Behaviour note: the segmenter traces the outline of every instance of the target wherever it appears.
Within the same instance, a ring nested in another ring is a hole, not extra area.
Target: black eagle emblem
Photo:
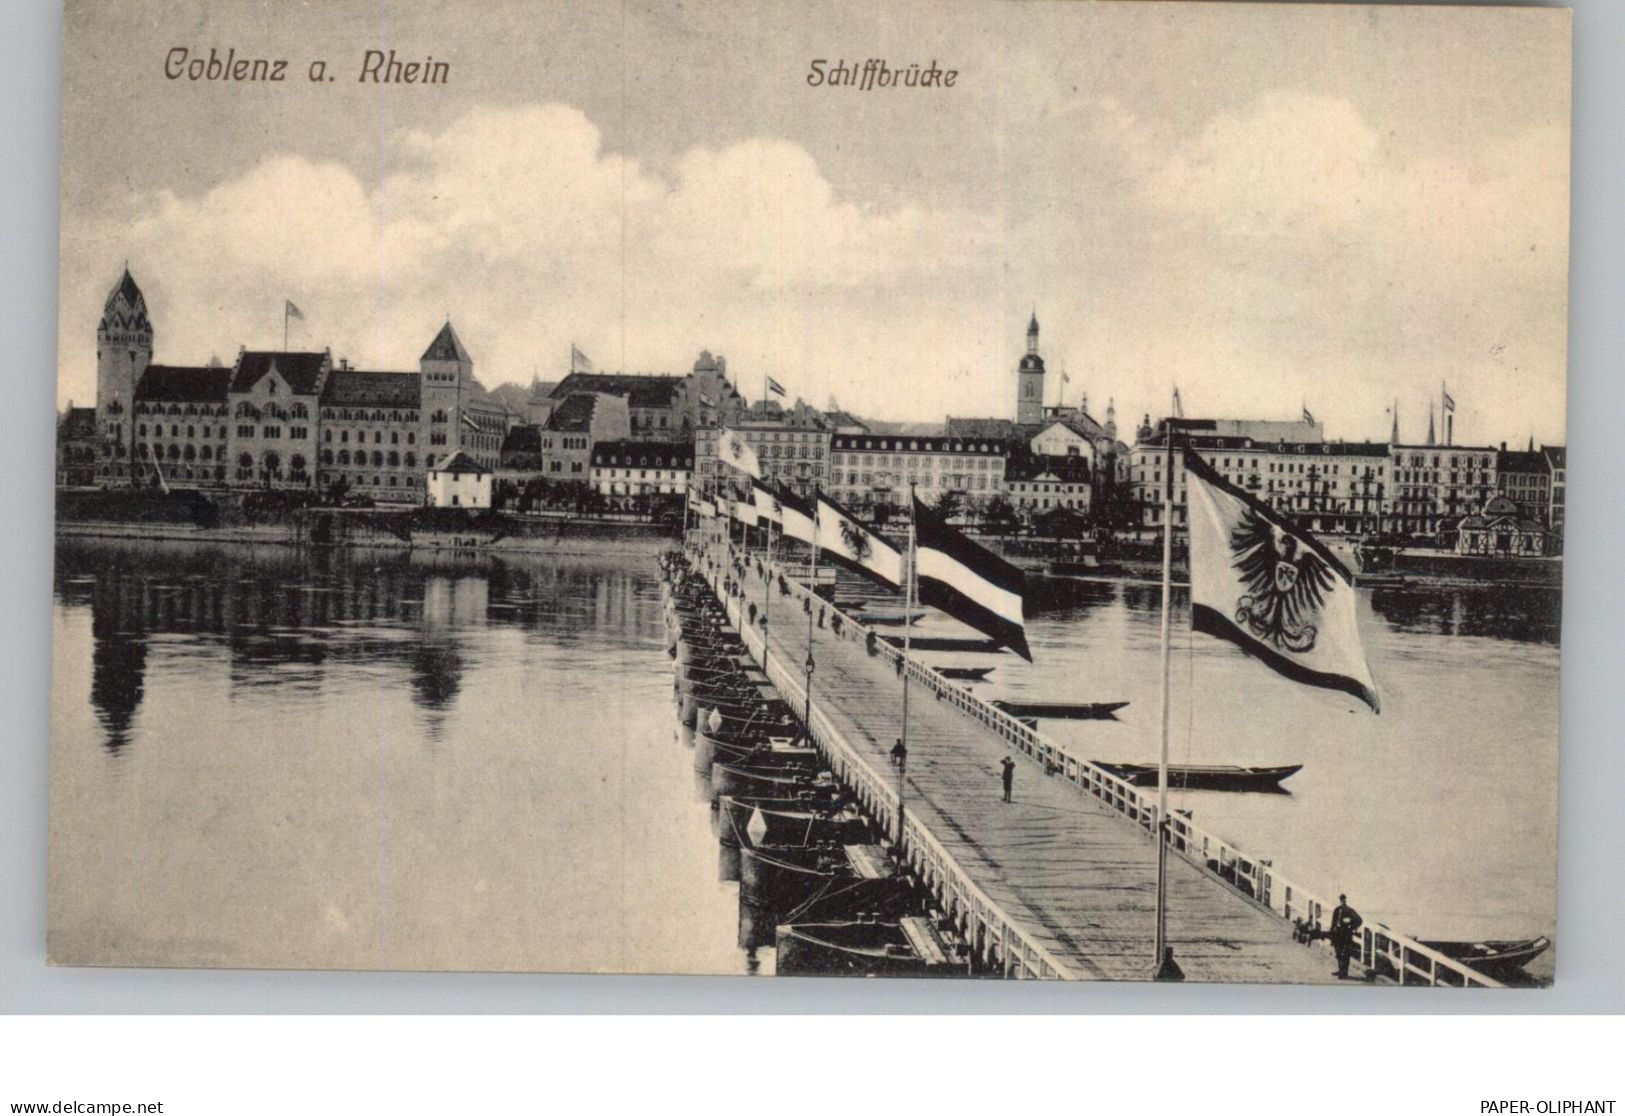
[[[1235,621],[1245,630],[1265,642],[1292,653],[1308,652],[1314,645],[1318,633],[1315,623],[1328,591],[1336,584],[1336,573],[1322,557],[1289,532],[1274,525],[1252,508],[1245,508],[1241,521],[1231,531],[1232,566],[1243,576],[1247,591],[1236,602]]]
[[[872,549],[867,532],[851,520],[843,518],[840,522],[840,531],[843,543],[857,561],[862,562],[870,556]]]

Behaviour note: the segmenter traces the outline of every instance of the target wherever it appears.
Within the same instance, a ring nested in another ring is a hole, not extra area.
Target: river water
[[[707,805],[696,800],[691,758],[678,744],[652,556],[491,561],[382,554],[300,557],[287,550],[62,540],[56,578],[50,954],[56,962],[232,966],[745,973],[752,964],[736,946],[736,885],[720,883]]]
[[[1193,810],[1197,823],[1274,865],[1291,880],[1334,902],[1341,890],[1364,915],[1428,939],[1512,938],[1555,933],[1560,593],[1552,588],[1472,588],[1360,589],[1360,627],[1382,700],[1380,716],[1346,695],[1289,682],[1222,641],[1190,632],[1187,594],[1174,591],[1170,754],[1173,762],[1303,766],[1278,795],[1172,791],[1171,806]],[[1033,668],[1007,655],[978,695],[1036,700],[1130,701],[1114,721],[1042,722],[1041,729],[1088,759],[1155,763],[1159,722],[1160,586],[1122,581],[1071,584],[1066,597],[1029,621]]]
[[[744,973],[757,965],[736,947],[736,885],[718,882],[716,843],[675,728],[651,557],[484,559],[381,554],[302,556],[288,550],[60,540],[56,577],[50,955],[61,963]],[[1363,593],[1361,622],[1385,705],[1379,717],[1342,695],[1295,686],[1215,640],[1188,634],[1184,597],[1176,598],[1172,756],[1179,762],[1305,764],[1282,795],[1173,794],[1199,821],[1327,897],[1345,889],[1361,912],[1426,937],[1507,937],[1554,932],[1558,674],[1557,593],[1442,590]],[[1031,620],[1034,668],[1004,655],[982,695],[1132,703],[1114,720],[1043,726],[1090,759],[1152,761],[1156,742],[1158,589],[1128,582],[1076,583],[1067,600]]]

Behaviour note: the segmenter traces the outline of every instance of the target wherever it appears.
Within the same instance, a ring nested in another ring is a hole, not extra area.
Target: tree
[[[963,501],[962,495],[956,491],[946,490],[939,497],[936,504],[936,510],[945,522],[951,520],[961,512]]]
[[[1003,494],[994,496],[988,503],[984,513],[984,518],[988,525],[996,531],[1005,531],[1017,524],[1018,516],[1015,509]]]

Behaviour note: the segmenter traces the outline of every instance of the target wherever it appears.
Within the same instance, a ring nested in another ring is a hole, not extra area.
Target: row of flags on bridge
[[[1360,638],[1352,573],[1320,541],[1217,473],[1196,452],[1186,452],[1192,629],[1226,641],[1293,682],[1349,693],[1377,711],[1381,705]],[[1026,635],[1026,589],[1023,571],[954,528],[932,508],[913,499],[914,563],[917,597],[1031,661]],[[903,590],[909,573],[906,553],[821,491],[809,501],[763,483],[755,453],[735,431],[723,431],[718,455],[751,476],[748,499],[693,499],[700,516],[722,515],[756,528],[769,524],[784,537],[798,540],[839,565],[893,590]]]

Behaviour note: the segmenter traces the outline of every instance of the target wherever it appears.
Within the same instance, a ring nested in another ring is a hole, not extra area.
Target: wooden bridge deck
[[[1153,968],[1156,849],[1147,834],[1009,748],[993,733],[916,686],[911,693],[905,806],[916,822],[923,823],[1002,911],[1082,978],[1146,980]],[[1188,981],[1337,983],[1329,952],[1295,943],[1286,924],[1176,856],[1169,856],[1168,940]],[[880,770],[890,771],[888,754],[900,730],[901,680],[889,664],[866,653],[860,633],[848,630],[840,640],[827,628],[814,630],[813,702],[853,747]],[[808,646],[806,617],[794,600],[774,593],[768,629],[769,651],[800,677]],[[999,762],[1007,753],[1017,760],[1012,803],[1003,803]],[[745,600],[764,607],[764,585],[751,576]]]

